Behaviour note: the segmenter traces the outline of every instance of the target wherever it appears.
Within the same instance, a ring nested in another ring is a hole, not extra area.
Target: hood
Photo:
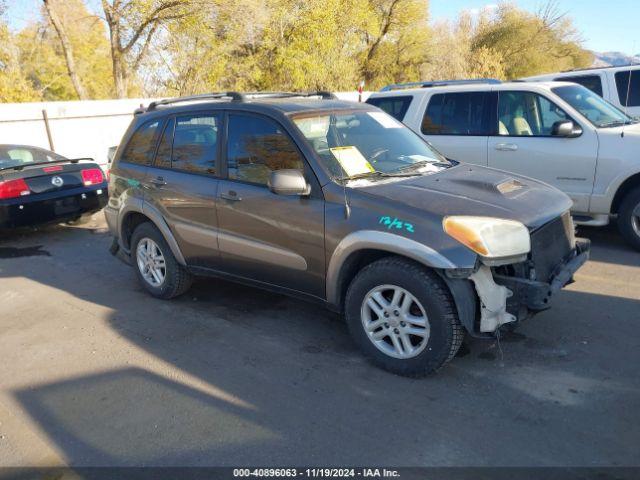
[[[635,123],[629,125],[606,128],[600,128],[596,129],[598,136],[615,136],[620,137],[623,132],[625,137],[629,136],[640,140],[640,123]]]
[[[537,228],[570,209],[572,204],[569,197],[557,189],[546,184],[533,179],[490,168],[466,164],[460,164],[435,174],[404,178],[391,181],[372,181],[356,190],[370,195],[385,198],[432,214],[447,215],[472,215],[496,217],[520,221],[531,229]]]

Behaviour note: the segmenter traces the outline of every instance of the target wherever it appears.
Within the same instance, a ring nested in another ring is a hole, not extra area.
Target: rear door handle
[[[150,183],[155,186],[158,187],[167,185],[167,183],[164,179],[163,177],[157,177],[151,180],[150,179]]]
[[[230,190],[230,191],[225,193],[221,193],[220,196],[223,199],[231,201],[240,201],[242,197],[239,197],[235,191]]]
[[[509,143],[500,143],[495,145],[495,149],[497,150],[504,151],[517,151],[519,147],[515,144]]]

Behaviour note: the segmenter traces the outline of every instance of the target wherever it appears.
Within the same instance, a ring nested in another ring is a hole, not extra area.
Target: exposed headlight
[[[531,243],[528,229],[521,222],[510,220],[489,217],[469,216],[448,216],[443,219],[443,228],[446,233],[486,259],[496,259],[526,255],[531,250]]]

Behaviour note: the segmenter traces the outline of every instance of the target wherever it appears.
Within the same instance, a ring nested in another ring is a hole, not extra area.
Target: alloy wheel
[[[361,318],[363,327],[370,341],[381,351],[387,355],[400,359],[406,359],[414,357],[421,353],[427,345],[430,334],[430,324],[424,308],[418,300],[408,291],[401,287],[393,285],[381,285],[371,290],[365,295],[361,309]]]
[[[137,265],[140,272],[145,281],[154,287],[159,287],[164,283],[166,275],[166,264],[165,259],[158,245],[152,239],[145,237],[139,241],[136,251],[136,255]]]

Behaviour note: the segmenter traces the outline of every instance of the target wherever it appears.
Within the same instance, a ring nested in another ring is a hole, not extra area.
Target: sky
[[[573,22],[584,40],[584,46],[588,49],[600,52],[613,51],[619,51],[629,55],[640,53],[640,0],[555,0],[560,12],[566,12]],[[497,1],[477,0],[430,0],[430,15],[432,20],[445,19],[455,19],[459,11],[464,10],[478,11],[483,8],[495,8]],[[530,11],[537,11],[548,2],[542,0],[518,0],[514,2],[520,7]]]
[[[598,52],[617,51],[629,54],[640,54],[640,0],[555,0],[560,12],[567,12],[582,35],[585,47]],[[478,11],[483,8],[492,8],[498,1],[476,0],[429,0],[431,20],[453,20],[461,10]],[[41,0],[6,0],[8,10],[5,16],[12,28],[17,29],[37,17]],[[546,0],[514,0],[519,7],[536,12],[541,6],[546,4]],[[95,4],[96,0],[90,0],[89,3]]]

